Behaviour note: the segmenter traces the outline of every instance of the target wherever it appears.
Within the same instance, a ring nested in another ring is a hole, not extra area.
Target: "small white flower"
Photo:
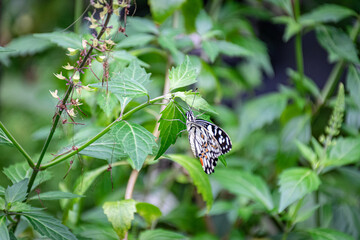
[[[73,108],[69,110],[67,110],[68,115],[72,117],[75,117],[76,115],[74,109]]]
[[[55,99],[59,99],[59,98],[58,94],[57,96],[58,90],[55,90],[53,93],[50,89],[49,92],[51,93],[52,97],[57,98]]]
[[[60,74],[55,74],[54,72],[54,76],[59,79],[64,80],[67,78],[63,76],[61,71]]]
[[[68,62],[66,66],[62,66],[63,68],[67,70],[71,70],[75,68],[71,65],[70,66],[70,62],[69,64]]]
[[[69,56],[73,56],[76,55],[79,50],[78,49],[68,48],[67,48],[69,52],[67,55]]]

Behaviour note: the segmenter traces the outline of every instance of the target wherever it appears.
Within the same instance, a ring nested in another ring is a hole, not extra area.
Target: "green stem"
[[[74,17],[75,24],[74,31],[75,33],[80,34],[81,22],[80,16],[82,15],[83,4],[83,0],[75,0],[75,4]]]
[[[301,31],[296,34],[295,43],[295,51],[296,57],[297,69],[300,75],[301,79],[305,78],[304,77],[304,66],[303,59],[302,42],[302,38]],[[296,22],[298,22],[300,15],[300,7],[299,0],[294,0],[294,18]]]
[[[167,95],[163,96],[161,96],[153,99],[138,106],[129,111],[120,118],[114,121],[105,128],[95,136],[91,139],[79,147],[77,149],[66,154],[55,158],[50,162],[41,166],[39,170],[44,170],[55,165],[64,161],[70,157],[76,154],[87,147],[91,144],[93,143],[105,134],[110,131],[111,127],[117,123],[119,121],[123,120],[123,119],[128,117],[132,114],[138,111],[151,104],[163,99],[167,97]]]
[[[31,168],[34,168],[35,165],[32,159],[29,155],[21,146],[15,139],[11,134],[5,127],[1,121],[0,122],[0,129],[2,129],[4,133],[7,137],[13,144],[23,156],[24,156],[28,163]]]

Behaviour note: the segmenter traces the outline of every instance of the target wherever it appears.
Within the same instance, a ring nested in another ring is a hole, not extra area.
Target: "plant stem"
[[[28,163],[31,168],[34,168],[35,165],[32,159],[29,155],[21,146],[15,139],[11,134],[5,127],[1,121],[0,122],[0,130],[1,128],[7,137],[13,144],[23,156],[24,156]]]
[[[105,134],[110,131],[111,127],[121,120],[128,117],[132,114],[155,102],[159,101],[163,99],[168,96],[160,96],[142,104],[134,108],[126,113],[120,118],[114,121],[105,128],[95,136],[91,139],[79,147],[77,149],[66,154],[55,158],[50,162],[41,166],[39,170],[44,170],[48,168],[58,164],[64,161],[70,157],[71,157],[79,152],[84,149],[97,140]]]
[[[295,39],[295,50],[297,67],[297,71],[298,71],[302,80],[304,77],[304,65],[303,61],[302,42],[302,38],[301,31],[297,33]],[[298,22],[300,15],[300,7],[299,0],[294,0],[294,18],[296,22]]]
[[[74,31],[75,33],[80,34],[81,23],[81,19],[79,19],[82,13],[83,5],[83,0],[75,0],[75,4],[74,17],[75,24]]]
[[[134,169],[131,174],[129,178],[128,183],[126,189],[125,195],[125,199],[132,199],[132,196],[134,188],[139,172],[140,171],[138,171]]]

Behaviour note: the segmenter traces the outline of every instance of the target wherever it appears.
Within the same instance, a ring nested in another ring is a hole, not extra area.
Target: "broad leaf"
[[[351,65],[349,68],[346,80],[346,89],[349,91],[350,95],[350,96],[353,100],[354,104],[356,104],[357,108],[360,109],[360,93],[359,95],[360,89],[360,70],[355,67]]]
[[[20,182],[21,181],[25,178],[30,178],[31,175],[33,170],[30,168],[26,162],[22,162],[24,163],[18,163],[14,164],[3,170],[3,173],[10,179],[12,183]],[[33,190],[40,184],[50,179],[52,176],[51,172],[47,171],[42,171],[38,173],[37,177],[34,182],[32,189]]]
[[[185,60],[178,66],[171,69],[169,73],[170,86],[170,90],[172,90],[190,85],[196,82],[196,78],[197,78],[199,73],[199,69],[191,62],[189,56],[186,56]]]
[[[25,203],[21,202],[15,202],[13,203],[12,203],[10,208],[9,211],[14,212],[19,212],[30,211],[32,207],[29,205]]]
[[[316,166],[317,158],[316,153],[309,147],[303,143],[299,141],[296,141],[295,143],[301,154],[313,167]]]
[[[206,33],[212,29],[213,25],[211,17],[203,10],[201,10],[196,19],[196,29],[199,34],[202,35]]]
[[[140,125],[132,123],[125,121],[121,121],[116,124],[111,130],[111,132],[115,137],[117,143],[122,144],[122,148],[124,149],[124,153],[126,153],[132,161],[132,167],[136,169],[136,170],[140,170],[145,160],[148,155],[153,153],[153,150],[157,145],[155,141],[155,138],[150,132]]]
[[[72,32],[53,32],[49,33],[46,33],[34,34],[35,37],[39,39],[36,40],[42,39],[46,39],[51,42],[54,43],[63,48],[83,49],[82,48],[82,40],[81,36]]]
[[[119,101],[118,100],[113,94],[107,94],[104,92],[102,93],[97,95],[97,103],[100,107],[105,113],[108,118],[110,118],[114,116],[114,109],[118,108]]]
[[[324,165],[327,166],[340,166],[348,164],[354,163],[360,160],[360,138],[338,138],[335,143],[335,145],[331,146],[328,158],[325,160]]]
[[[14,184],[13,185],[8,187],[5,192],[5,199],[7,203],[19,202],[24,201],[27,195],[27,187],[29,180],[27,178],[23,180]]]
[[[176,30],[172,30],[174,31],[163,31],[161,34],[158,38],[158,42],[160,46],[164,49],[169,50],[169,53],[170,51],[172,57],[175,64],[179,65],[184,61],[185,57],[184,53],[178,50],[176,43],[175,37],[177,33]]]
[[[203,170],[200,162],[196,159],[183,155],[175,154],[171,154],[173,155],[169,155],[169,159],[179,164],[187,170],[193,182],[196,187],[198,192],[202,197],[204,201],[206,201],[207,210],[210,211],[211,208],[213,203],[213,197],[211,189],[211,187],[208,176],[205,174]]]
[[[123,239],[127,230],[129,230],[131,226],[131,222],[134,218],[134,213],[136,212],[135,201],[132,199],[127,199],[129,200],[125,200],[114,202],[105,202],[103,206],[104,212],[111,223],[113,227],[120,239]]]
[[[181,99],[186,102],[186,103],[190,108],[195,109],[206,111],[213,114],[217,114],[217,113],[213,107],[208,103],[207,103],[205,99],[204,99],[198,94],[193,92],[187,91],[189,92],[177,92],[173,95],[176,97],[178,97]]]
[[[79,198],[83,197],[85,196],[74,194],[69,192],[55,191],[51,191],[47,192],[41,193],[39,195],[35,195],[28,199],[31,200],[38,200],[40,199],[41,201],[48,200],[68,199]]]
[[[310,229],[306,231],[310,234],[312,240],[353,240],[355,239],[351,236],[339,231],[333,230],[335,229],[322,228],[319,228],[315,229]]]
[[[295,21],[293,17],[287,16],[280,16],[274,18],[274,22],[278,24],[283,24],[286,26],[285,31],[283,36],[283,40],[286,42],[292,37],[300,31],[302,27],[297,21]]]
[[[160,240],[179,239],[188,239],[188,238],[181,234],[174,232],[166,230],[158,229],[154,229],[156,230],[151,230],[143,231],[140,235],[139,240],[154,240],[152,239]]]
[[[132,17],[127,19],[127,28],[135,30],[137,32],[147,33],[151,33],[157,35],[159,34],[159,31],[157,27],[154,23],[154,22],[148,19],[140,17],[136,17],[134,16]]]
[[[209,40],[207,41],[203,41],[202,43],[202,47],[205,52],[208,56],[211,62],[214,62],[219,53],[219,48],[217,43],[218,42]]]
[[[245,48],[241,46],[230,42],[224,41],[216,41],[219,51],[220,52],[228,56],[238,56],[236,57],[250,56],[251,54],[251,52]]]
[[[14,145],[12,143],[5,134],[1,128],[0,130],[0,145],[6,145],[10,146]]]
[[[66,226],[61,224],[61,222],[57,219],[44,213],[45,212],[36,211],[32,211],[34,212],[29,212],[23,213],[23,216],[28,220],[35,230],[39,232],[41,235],[49,237],[50,239],[57,240],[75,240],[77,239],[69,230]]]
[[[317,28],[316,29],[317,38],[322,47],[328,51],[329,56],[329,60],[332,62],[337,61],[341,59],[344,59],[352,63],[359,64],[359,59],[357,55],[357,51],[355,45],[351,40],[349,36],[342,31],[336,28],[332,27],[326,27],[322,26]]]
[[[334,22],[334,23],[338,22],[343,19],[350,16],[356,15],[356,12],[348,8],[341,6],[333,4],[324,4],[319,7],[315,9],[308,13],[304,14],[300,17],[300,23],[303,25],[313,25],[319,23]]]
[[[1,216],[0,219],[0,239],[3,240],[10,240],[9,232],[7,228],[6,221],[6,216]]]
[[[152,223],[160,217],[161,217],[162,214],[159,208],[152,204],[144,202],[139,202],[137,203],[136,204],[136,211],[139,215],[143,217],[148,225],[149,226],[151,226]]]
[[[320,184],[320,180],[316,173],[309,169],[303,168],[297,167],[299,168],[293,168],[285,170],[281,173],[279,181],[280,189],[280,201],[279,212],[281,212],[288,206],[298,200],[304,197],[305,195],[317,190]]]
[[[214,175],[216,179],[224,188],[233,193],[241,196],[245,196],[262,204],[269,211],[273,209],[274,207],[270,192],[268,187],[263,179],[249,172],[239,170],[231,169],[219,169]]]
[[[291,150],[295,149],[295,142],[298,141],[302,142],[306,142],[310,141],[311,135],[311,129],[310,116],[306,115],[302,115],[295,117],[288,121],[284,127],[281,132],[281,136],[282,150]]]
[[[287,102],[287,97],[282,94],[269,94],[260,97],[254,100],[248,102],[242,107],[240,115],[240,126],[239,135],[240,139],[243,139],[249,134],[253,131],[262,128],[263,126],[272,122],[276,119],[280,117],[286,106]]]
[[[152,16],[155,21],[156,22],[160,24],[162,23],[178,9],[180,9],[181,5],[186,1],[184,0],[149,0],[150,9]]]
[[[1,186],[0,187],[0,196],[3,196],[5,193],[5,188]]]
[[[154,35],[142,33],[142,34],[131,35],[124,39],[115,46],[118,48],[124,48],[137,47],[141,47],[150,43],[155,37]]]
[[[183,114],[180,109],[176,104],[175,102],[171,101],[161,113],[162,114],[160,120],[159,119],[160,124],[159,126],[160,136],[159,136],[161,140],[159,149],[155,159],[159,158],[170,146],[170,145],[175,143],[177,138],[179,137],[179,132],[185,129],[186,127],[181,121],[185,122],[186,121]]]

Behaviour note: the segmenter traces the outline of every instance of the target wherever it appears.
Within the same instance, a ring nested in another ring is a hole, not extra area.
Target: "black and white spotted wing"
[[[189,140],[192,151],[195,156],[199,158],[202,165],[205,173],[210,174],[214,172],[214,167],[217,165],[218,157],[230,151],[232,147],[231,141],[228,135],[219,127],[207,121],[199,119],[196,119],[192,111],[190,109],[187,113],[187,118],[186,123],[187,129],[189,136]]]

